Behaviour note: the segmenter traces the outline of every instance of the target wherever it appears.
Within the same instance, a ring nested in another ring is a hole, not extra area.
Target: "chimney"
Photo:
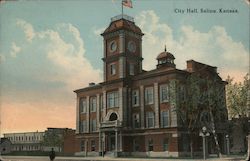
[[[89,87],[95,86],[95,83],[94,82],[90,82],[89,85]]]

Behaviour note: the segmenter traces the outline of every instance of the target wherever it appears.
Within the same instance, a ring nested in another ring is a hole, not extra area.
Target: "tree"
[[[63,143],[63,137],[59,134],[55,132],[51,131],[53,132],[49,132],[45,133],[43,142],[42,143],[43,146],[52,147],[58,147],[60,149],[62,147]]]
[[[249,74],[246,74],[246,75],[244,78],[243,82],[234,82],[234,78],[228,76],[227,79],[228,84],[226,88],[226,93],[227,107],[229,111],[229,114],[230,118],[235,118],[235,117],[239,118],[242,117],[246,117],[249,109],[248,104],[249,104],[248,100],[250,96],[249,95],[250,85]]]
[[[216,122],[224,121],[227,120],[227,112],[225,102],[225,82],[222,81],[220,77],[216,76],[216,75],[205,72],[196,72],[191,74],[187,77],[186,84],[186,93],[185,99],[180,99],[180,104],[178,108],[177,107],[177,112],[184,128],[188,131],[190,140],[190,149],[191,157],[193,157],[193,137],[198,135],[200,130],[202,126],[206,126],[211,134],[213,134],[214,139],[217,150],[220,157],[221,155],[219,143],[217,138],[216,127]]]

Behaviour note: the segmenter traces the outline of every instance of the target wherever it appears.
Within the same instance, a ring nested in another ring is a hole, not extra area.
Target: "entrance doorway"
[[[110,139],[110,151],[115,151],[115,136],[111,136]]]

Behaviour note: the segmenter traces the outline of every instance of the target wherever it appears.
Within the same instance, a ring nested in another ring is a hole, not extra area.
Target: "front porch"
[[[99,133],[99,156],[105,156],[118,157],[119,155],[123,150],[123,146],[122,127],[122,122],[118,120],[113,120],[115,121],[105,121],[100,124]]]

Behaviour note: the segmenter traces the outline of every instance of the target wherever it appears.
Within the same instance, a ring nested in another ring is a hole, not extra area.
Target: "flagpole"
[[[122,12],[122,20],[123,18],[123,0],[121,0]]]

